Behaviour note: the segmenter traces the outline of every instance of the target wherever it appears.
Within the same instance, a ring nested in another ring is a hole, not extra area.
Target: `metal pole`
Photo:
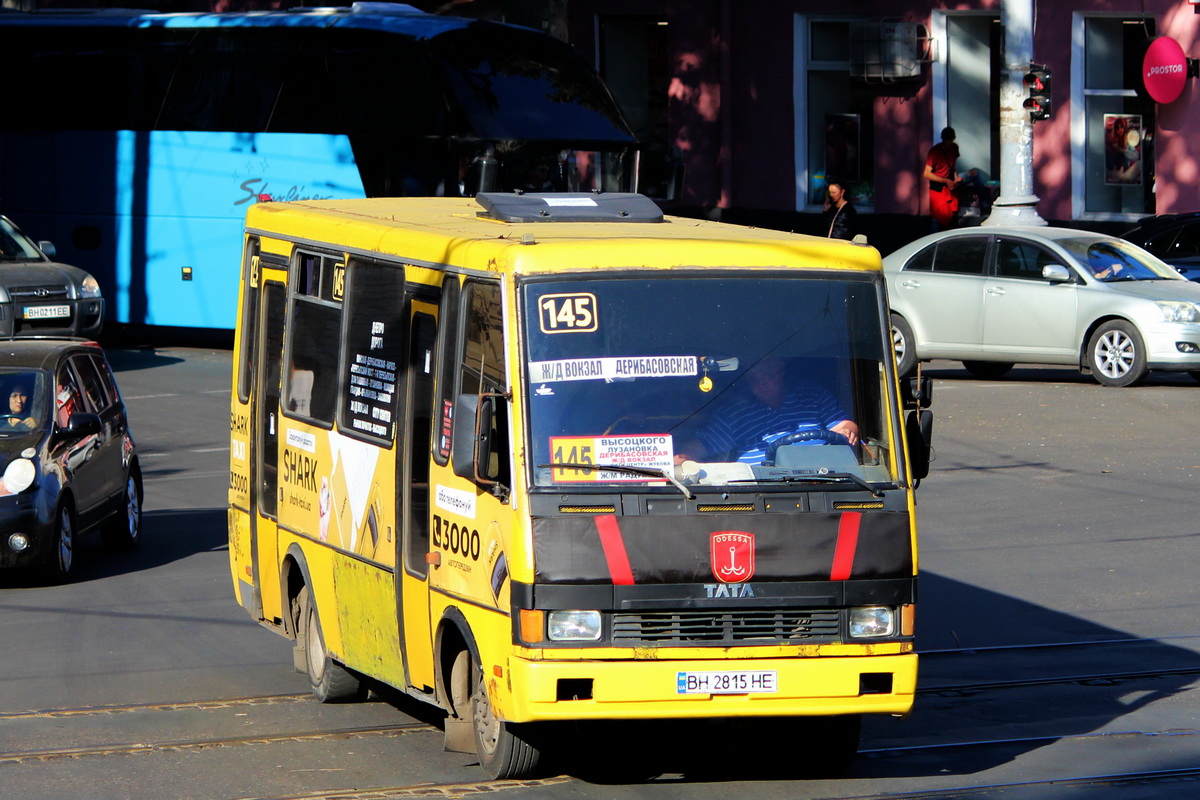
[[[1033,126],[1028,112],[1023,106],[1025,91],[1023,77],[1028,71],[1033,55],[1032,21],[1034,0],[1002,0],[1002,18],[1005,66],[1000,94],[1000,195],[993,204],[991,213],[981,225],[1045,225],[1046,221],[1040,217],[1035,208],[1039,198],[1033,194]]]

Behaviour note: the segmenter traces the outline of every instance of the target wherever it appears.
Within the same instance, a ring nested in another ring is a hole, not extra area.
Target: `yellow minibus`
[[[819,749],[806,752],[826,764],[848,764],[856,752],[861,714],[905,715],[912,707],[917,670],[913,628],[917,573],[914,490],[929,468],[928,379],[897,380],[879,252],[866,245],[664,215],[654,203],[636,194],[483,194],[475,198],[402,198],[258,203],[247,211],[231,406],[229,541],[234,594],[250,616],[295,641],[295,663],[322,702],[363,697],[374,680],[445,710],[445,748],[475,753],[491,778],[529,776],[562,739],[552,733],[561,722],[741,719],[739,724],[819,723]]]

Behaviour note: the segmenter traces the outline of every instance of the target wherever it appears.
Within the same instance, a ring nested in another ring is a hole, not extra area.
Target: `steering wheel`
[[[20,420],[26,418],[20,414],[9,414],[0,414],[0,419],[6,420],[9,419],[16,419]]]
[[[790,433],[767,444],[765,451],[764,464],[774,464],[777,451],[780,447],[806,441],[820,441],[824,444],[848,444],[848,439],[840,433],[826,429],[811,429]]]

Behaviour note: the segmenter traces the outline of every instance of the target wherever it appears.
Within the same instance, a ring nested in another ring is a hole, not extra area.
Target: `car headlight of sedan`
[[[18,458],[11,461],[4,470],[2,480],[7,491],[11,494],[17,494],[31,486],[36,476],[37,471],[33,462],[27,458]]]
[[[1155,301],[1161,311],[1166,322],[1187,323],[1200,322],[1200,307],[1193,303],[1184,301]]]
[[[80,284],[80,298],[97,298],[101,296],[101,292],[100,287],[96,279],[92,275],[87,275]]]

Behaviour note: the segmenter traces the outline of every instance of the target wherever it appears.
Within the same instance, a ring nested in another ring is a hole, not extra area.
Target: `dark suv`
[[[101,333],[104,316],[104,303],[98,282],[91,274],[79,268],[53,261],[55,250],[51,242],[40,242],[36,245],[6,217],[0,216],[0,337],[45,335],[95,338]]]
[[[130,549],[140,541],[142,482],[135,445],[131,436],[124,405],[104,352],[96,343],[83,340],[29,339],[0,342],[0,523],[0,568],[31,567],[42,570],[49,579],[60,582],[70,579],[76,562],[75,545],[80,534],[100,530],[107,545],[116,550]]]

